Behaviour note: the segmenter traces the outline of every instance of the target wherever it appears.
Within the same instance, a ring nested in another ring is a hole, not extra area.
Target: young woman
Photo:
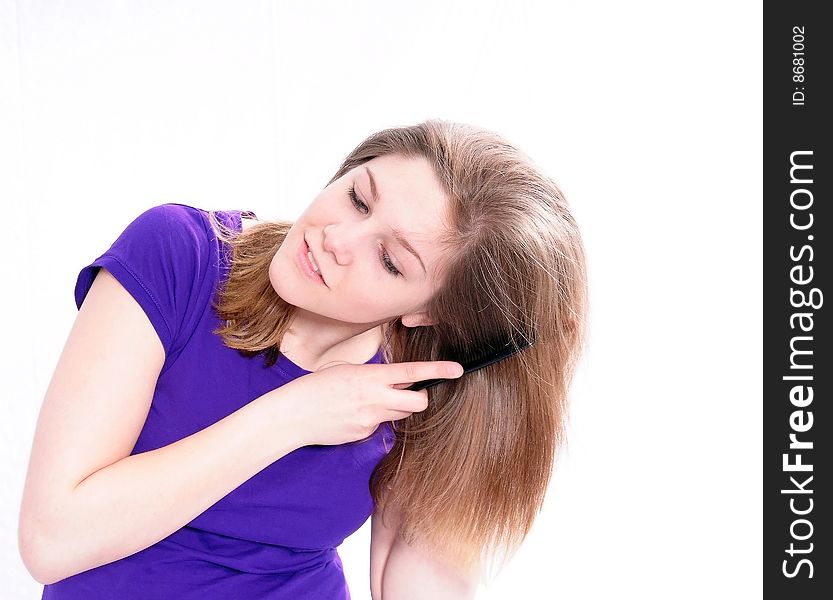
[[[473,597],[483,561],[519,547],[540,508],[564,433],[569,383],[583,343],[587,297],[584,253],[579,232],[560,189],[521,152],[495,133],[458,123],[431,121],[375,133],[354,149],[327,186],[295,223],[257,221],[252,212],[203,210],[180,204],[156,206],[134,219],[104,255],[80,271],[75,291],[79,312],[49,386],[38,421],[20,515],[20,549],[27,568],[45,586],[43,598],[218,598],[327,599],[350,598],[336,547],[372,515],[370,590],[374,599]],[[491,355],[509,343],[513,355],[461,377],[461,363]],[[408,389],[415,381],[442,380],[428,389]]]

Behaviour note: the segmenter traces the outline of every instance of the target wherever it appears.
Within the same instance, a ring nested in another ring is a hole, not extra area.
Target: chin
[[[270,283],[275,293],[285,301],[291,304],[296,304],[291,297],[292,295],[289,289],[285,289],[286,285],[280,285],[286,283],[286,278],[281,275],[275,260],[274,259],[270,265],[268,272]]]

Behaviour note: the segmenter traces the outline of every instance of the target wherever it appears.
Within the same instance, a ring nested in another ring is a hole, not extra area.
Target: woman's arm
[[[47,391],[38,420],[19,518],[19,545],[24,564],[38,582],[51,583],[138,552],[173,533],[275,460],[299,447],[289,414],[284,414],[280,400],[264,395],[209,427],[165,447],[130,456],[147,415],[165,355],[160,340],[140,306],[108,271],[101,268],[78,314]]]
[[[398,534],[398,517],[392,513],[386,524],[382,523],[381,516],[375,512],[371,518],[371,596],[373,600],[462,600],[474,598],[478,583],[477,573],[464,576],[433,556],[429,551],[407,544]]]
[[[382,600],[382,579],[384,568],[396,537],[397,531],[398,519],[391,509],[387,514],[387,523],[383,524],[380,511],[376,510],[371,517],[370,571],[371,600]]]

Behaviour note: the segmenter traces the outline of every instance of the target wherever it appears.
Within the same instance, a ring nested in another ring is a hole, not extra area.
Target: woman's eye
[[[380,246],[380,255],[382,263],[385,269],[394,276],[397,277],[401,275],[401,273],[391,261],[389,255],[385,252],[384,247]]]
[[[385,270],[395,277],[401,276],[401,272],[396,267],[391,260],[389,256],[382,246],[380,246],[380,259]],[[355,190],[355,186],[351,185],[348,192],[349,197],[353,205],[363,214],[367,214],[370,208],[362,201],[358,197]]]
[[[359,199],[355,191],[355,187],[351,185],[349,192],[349,196],[353,204],[358,210],[364,214],[367,214],[368,210],[369,210],[366,204]]]

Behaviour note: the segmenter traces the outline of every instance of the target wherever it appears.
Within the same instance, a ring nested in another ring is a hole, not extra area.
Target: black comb
[[[457,361],[463,366],[464,370],[462,377],[471,372],[505,359],[532,345],[536,341],[531,338],[522,337],[520,341],[513,344],[513,341],[508,342],[496,351],[466,362]],[[454,380],[454,378],[447,379],[446,378],[424,380],[413,383],[407,390],[416,391],[428,388],[444,382]]]

